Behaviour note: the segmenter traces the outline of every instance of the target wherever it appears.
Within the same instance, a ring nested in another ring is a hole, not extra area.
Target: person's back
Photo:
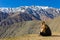
[[[40,35],[45,36],[51,36],[51,31],[48,25],[44,23],[46,22],[43,21],[41,26],[40,29]]]

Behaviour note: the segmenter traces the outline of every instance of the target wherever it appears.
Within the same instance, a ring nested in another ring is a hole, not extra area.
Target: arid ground
[[[0,40],[60,40],[60,35],[58,33],[54,34],[56,33],[52,34],[52,36],[41,36],[38,34],[29,34],[22,36],[9,38],[0,38]]]

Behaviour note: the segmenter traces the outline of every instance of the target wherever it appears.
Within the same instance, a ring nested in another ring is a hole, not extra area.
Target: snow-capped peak
[[[15,11],[25,12],[25,9],[30,8],[36,11],[36,10],[41,9],[46,9],[51,8],[53,7],[43,6],[19,6],[21,7],[11,8],[0,8],[0,11],[5,12],[17,12]]]
[[[44,7],[46,6],[41,7],[43,6],[39,6],[43,9],[45,9],[50,8],[48,6]]]

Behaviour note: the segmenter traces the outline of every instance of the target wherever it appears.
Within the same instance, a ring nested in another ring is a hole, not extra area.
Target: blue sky
[[[60,0],[0,0],[0,7],[13,7],[26,6],[30,6],[34,5],[37,6],[35,5],[42,6],[47,6],[51,7],[60,8]]]

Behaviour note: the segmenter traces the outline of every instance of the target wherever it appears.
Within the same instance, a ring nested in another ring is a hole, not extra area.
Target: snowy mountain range
[[[19,6],[21,7],[13,8],[3,8],[5,7],[0,8],[0,26],[5,26],[13,24],[17,22],[27,21],[36,20],[45,20],[43,21],[47,20],[50,20],[55,18],[56,17],[60,16],[60,9],[55,8],[46,6]]]
[[[22,7],[12,8],[2,8],[4,7],[0,8],[0,38],[13,37],[15,37],[28,34],[33,34],[41,32],[40,31],[40,24],[42,20],[47,21],[49,21],[45,23],[49,24],[50,29],[51,27],[52,32],[59,32],[60,34],[60,17],[57,16],[60,16],[60,9],[55,8],[46,6],[20,6]]]

